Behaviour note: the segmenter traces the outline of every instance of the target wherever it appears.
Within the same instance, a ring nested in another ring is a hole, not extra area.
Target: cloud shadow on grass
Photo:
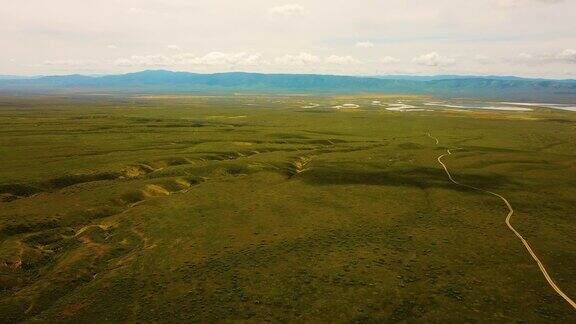
[[[299,176],[304,182],[314,185],[361,185],[415,187],[424,189],[429,188],[442,188],[446,189],[470,192],[475,192],[464,187],[455,185],[449,181],[445,172],[441,168],[418,167],[408,169],[396,170],[370,170],[359,168],[325,167],[313,168],[304,173]],[[453,172],[454,179],[462,183],[472,185],[488,189],[492,189],[515,184],[505,176],[492,174],[487,175]]]

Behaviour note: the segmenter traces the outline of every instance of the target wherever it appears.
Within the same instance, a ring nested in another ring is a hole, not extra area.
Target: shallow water
[[[504,104],[518,106],[524,106],[539,107],[555,109],[558,109],[570,111],[576,111],[576,106],[567,104],[561,104],[539,103],[529,103],[507,102],[501,102],[499,103]]]
[[[477,109],[488,110],[511,111],[531,111],[534,109],[522,107],[499,106],[477,105],[464,104],[460,105],[447,104],[435,102],[431,102],[429,103],[425,103],[426,106],[436,106],[449,108],[468,109]]]
[[[345,104],[334,106],[331,108],[338,109],[353,109],[360,108],[360,105],[355,104],[351,104],[347,103],[348,104]]]

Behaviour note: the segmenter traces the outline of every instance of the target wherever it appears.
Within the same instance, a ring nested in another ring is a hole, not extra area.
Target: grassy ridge
[[[294,97],[272,96],[199,97],[94,97],[65,98],[49,97],[0,98],[0,313],[6,321],[233,321],[497,321],[568,322],[576,318],[573,312],[546,284],[536,266],[504,224],[505,210],[497,199],[450,185],[435,159],[448,147],[464,148],[447,161],[458,180],[498,192],[509,198],[518,213],[513,223],[527,237],[556,280],[569,296],[576,296],[573,210],[576,194],[575,136],[576,118],[572,113],[539,109],[533,112],[495,112],[440,110],[400,113],[369,104],[375,99],[387,102],[403,101],[418,106],[429,99],[415,96]],[[324,108],[351,102],[360,104],[360,110]],[[428,131],[441,140],[438,146],[426,135]],[[303,109],[311,101],[320,104],[319,108]]]

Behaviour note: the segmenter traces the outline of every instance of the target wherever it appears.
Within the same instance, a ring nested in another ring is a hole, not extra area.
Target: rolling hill
[[[409,93],[442,96],[459,96],[500,99],[531,100],[548,100],[563,102],[576,100],[576,80],[555,80],[527,79],[511,77],[474,77],[451,76],[422,78],[411,78],[399,76],[381,77],[364,77],[333,75],[301,74],[269,74],[236,72],[228,73],[203,74],[160,70],[148,70],[140,72],[116,75],[98,76],[71,75],[38,77],[33,79],[20,79],[0,80],[0,91],[4,93],[19,92],[38,92],[95,91],[141,93],[167,93],[200,92],[206,93],[243,91],[259,93],[353,93],[368,92],[391,93]]]

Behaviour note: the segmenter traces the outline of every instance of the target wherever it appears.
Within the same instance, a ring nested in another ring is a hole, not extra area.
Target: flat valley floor
[[[516,210],[511,223],[528,241],[556,283],[569,297],[576,298],[576,113],[535,107],[514,111],[456,108],[433,103],[438,99],[412,96],[366,95],[333,97],[289,96],[145,96],[79,95],[71,96],[0,96],[0,317],[2,322],[229,322],[233,321],[314,322],[576,322],[576,311],[551,288],[522,243],[505,224],[507,207],[496,197],[452,183],[436,159],[450,149],[457,149],[443,159],[456,181],[495,192],[507,198]]]

